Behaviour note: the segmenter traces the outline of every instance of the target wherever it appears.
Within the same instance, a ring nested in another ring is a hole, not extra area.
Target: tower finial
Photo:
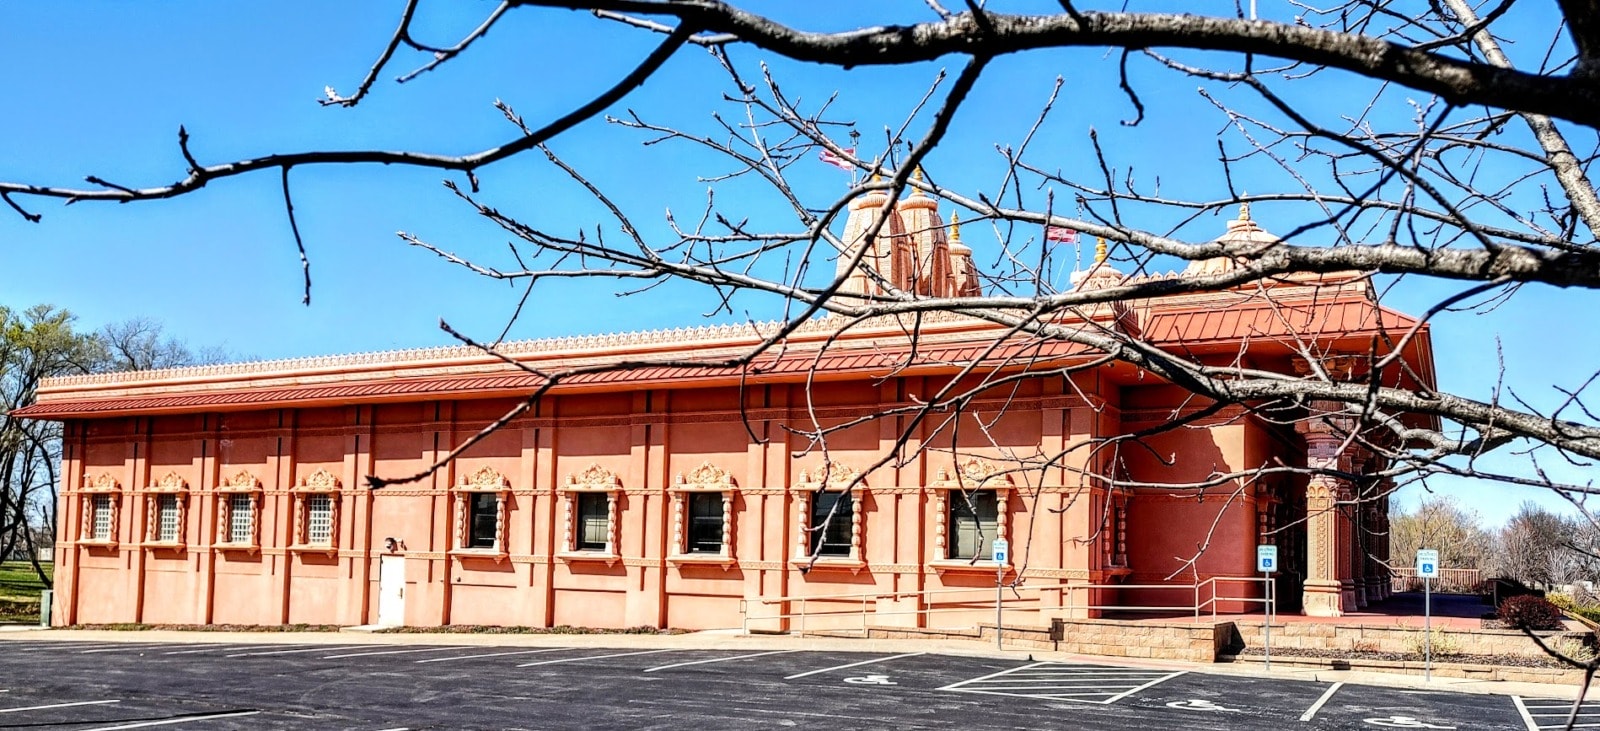
[[[922,183],[924,179],[922,167],[919,165],[913,169],[913,179],[915,183]],[[911,185],[911,195],[914,197],[924,197],[925,193],[916,185]]]
[[[1104,237],[1097,237],[1095,253],[1095,263],[1098,264],[1106,260],[1108,253],[1108,249]]]
[[[1243,221],[1251,221],[1250,208],[1250,204],[1248,200],[1241,202],[1238,220]]]
[[[953,211],[950,223],[950,230],[949,243],[960,243],[960,224],[959,211]]]

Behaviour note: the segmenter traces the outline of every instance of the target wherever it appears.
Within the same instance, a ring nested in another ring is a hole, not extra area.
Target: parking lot
[[[381,645],[369,644],[174,644],[27,639],[0,642],[0,727],[72,731],[180,727],[185,731],[213,729],[357,729],[368,731],[439,729],[913,728],[1260,729],[1541,729],[1562,727],[1571,704],[1555,700],[1196,673],[1177,668],[1080,662],[1036,662],[1027,657],[974,657],[916,653],[857,653],[836,651]],[[1600,703],[1580,716],[1579,727],[1600,728]]]

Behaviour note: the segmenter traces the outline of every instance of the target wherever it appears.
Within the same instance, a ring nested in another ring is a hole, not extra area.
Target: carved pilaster
[[[1324,473],[1311,475],[1306,491],[1307,539],[1307,575],[1303,595],[1304,613],[1313,616],[1340,616],[1358,607],[1356,579],[1359,575],[1353,564],[1358,557],[1352,516],[1341,509],[1341,504],[1349,505],[1353,497],[1350,482],[1338,476]],[[1339,414],[1342,406],[1313,401],[1311,411],[1316,415],[1297,425],[1307,444],[1306,464],[1309,469],[1351,473],[1357,461],[1357,451],[1345,443],[1353,421]]]

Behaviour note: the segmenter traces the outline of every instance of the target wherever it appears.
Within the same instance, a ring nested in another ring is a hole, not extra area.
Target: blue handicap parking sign
[[[1261,563],[1264,569],[1269,569],[1273,568],[1274,563],[1273,559],[1269,558],[1263,558]]]
[[[1424,563],[1421,568],[1421,573],[1426,574],[1431,574],[1435,572],[1434,565],[1430,563]]]

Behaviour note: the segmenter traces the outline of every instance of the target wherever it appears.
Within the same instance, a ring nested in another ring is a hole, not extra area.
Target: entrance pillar
[[[1309,616],[1336,617],[1357,609],[1355,561],[1359,558],[1355,526],[1339,507],[1341,503],[1348,505],[1353,496],[1348,481],[1328,474],[1312,474],[1306,489],[1307,578],[1303,591],[1303,612]],[[1344,444],[1344,434],[1330,418],[1308,420],[1297,425],[1307,444],[1307,466],[1314,469],[1326,469],[1346,472],[1353,461]],[[1335,412],[1338,406],[1320,410],[1314,402],[1312,410],[1324,413]]]

